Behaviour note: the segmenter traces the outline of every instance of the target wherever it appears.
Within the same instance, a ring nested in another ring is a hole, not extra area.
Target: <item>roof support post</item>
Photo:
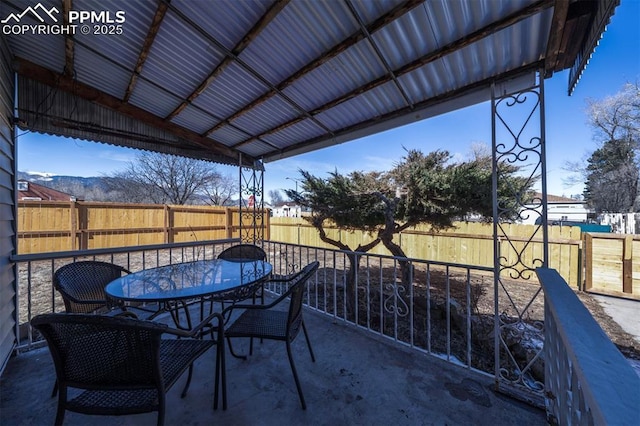
[[[264,239],[266,222],[264,207],[264,167],[261,161],[256,161],[252,167],[239,167],[239,235],[241,242],[257,244],[261,244]],[[242,165],[242,157],[238,163]]]
[[[511,283],[515,280],[531,280],[536,278],[535,268],[548,266],[547,204],[544,97],[544,69],[509,81],[496,82],[492,85],[491,102],[492,136],[494,273],[494,333],[495,379],[496,389],[527,400],[541,406],[543,402],[544,381],[539,375],[540,371],[538,363],[542,360],[543,348],[539,348],[525,361],[518,360],[512,352],[514,342],[532,338],[532,332],[543,341],[544,321],[537,320],[532,314],[533,301],[542,297],[540,285],[530,284],[532,291],[527,303],[520,306],[509,294],[514,288]],[[510,224],[533,216],[539,218],[538,225],[532,226],[531,233],[514,235],[516,231]],[[519,168],[518,175],[523,180],[516,182],[506,177],[514,166]],[[540,190],[541,196],[534,196],[527,188],[532,187]],[[533,245],[542,243],[542,250],[533,250]]]

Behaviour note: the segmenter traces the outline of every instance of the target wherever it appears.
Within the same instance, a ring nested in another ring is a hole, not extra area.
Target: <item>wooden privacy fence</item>
[[[640,235],[633,235],[590,233],[584,233],[585,251],[591,255],[585,257],[585,290],[591,292],[640,299]]]
[[[480,266],[493,266],[493,225],[484,223],[456,222],[454,228],[436,232],[426,225],[416,227],[402,232],[395,241],[400,244],[407,257]],[[582,279],[581,254],[582,245],[580,228],[565,226],[550,226],[549,231],[549,246],[550,268],[556,269],[571,286],[577,288]],[[271,240],[327,248],[336,248],[321,241],[317,231],[305,219],[291,218],[271,218],[270,229]],[[507,246],[512,243],[521,253],[525,265],[532,265],[534,258],[541,259],[543,254],[542,237],[529,241],[534,231],[534,225],[511,224],[503,226],[510,239],[501,242],[501,254],[507,257],[507,263],[516,263],[513,258],[516,253]],[[350,232],[331,227],[327,228],[327,237],[339,240],[353,248],[357,247],[359,243],[371,241],[374,236],[358,231]],[[381,243],[369,253],[386,255],[390,254]],[[536,280],[535,273],[531,278]]]
[[[85,202],[20,201],[18,205],[18,254],[148,245],[154,244],[239,238],[239,209],[235,207],[135,204]],[[549,226],[550,268],[556,269],[571,286],[593,292],[640,299],[640,236],[597,233],[582,233],[578,227]],[[408,257],[489,267],[493,265],[493,229],[491,224],[457,222],[454,228],[435,233],[429,226],[421,226],[402,232],[396,239]],[[273,218],[265,211],[263,222],[265,239],[295,244],[329,248],[333,247],[321,241],[317,231],[302,218]],[[506,255],[508,263],[514,263],[515,252],[507,246],[511,243],[520,251],[525,264],[532,265],[532,259],[542,257],[543,248],[541,238],[530,240],[534,225],[521,225],[504,225],[510,241],[501,241],[501,254]],[[329,238],[338,239],[351,247],[372,240],[372,236],[365,233],[342,231],[336,228],[327,228]],[[381,243],[371,253],[389,255]]]
[[[179,242],[198,241],[233,238],[239,238],[239,209],[235,207],[169,205],[111,203],[88,202],[20,201],[18,205],[18,254],[133,246]],[[265,238],[268,238],[269,226],[269,213],[263,215],[264,221]]]

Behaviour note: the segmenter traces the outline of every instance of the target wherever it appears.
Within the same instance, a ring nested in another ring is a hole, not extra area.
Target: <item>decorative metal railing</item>
[[[284,275],[298,270],[308,263],[318,259],[321,265],[315,277],[310,282],[305,301],[308,307],[340,321],[344,321],[388,339],[463,366],[490,374],[493,370],[492,341],[493,313],[491,268],[414,259],[408,259],[410,273],[408,278],[401,272],[400,258],[346,252],[265,241],[263,245],[275,274]],[[238,240],[224,240],[197,243],[136,247],[117,250],[101,250],[35,255],[16,256],[19,286],[17,307],[21,340],[18,349],[23,351],[36,343],[27,322],[38,313],[64,311],[64,304],[51,285],[54,270],[66,263],[87,258],[110,261],[124,266],[133,271],[185,261],[214,258],[222,250]],[[277,284],[271,284],[267,289],[276,293],[281,290]],[[357,263],[357,269],[349,269]]]

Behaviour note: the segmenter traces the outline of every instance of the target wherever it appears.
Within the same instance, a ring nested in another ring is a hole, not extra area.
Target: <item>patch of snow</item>
[[[55,174],[47,172],[31,171],[27,171],[26,173],[38,180],[43,181],[51,181],[53,176],[55,176]]]

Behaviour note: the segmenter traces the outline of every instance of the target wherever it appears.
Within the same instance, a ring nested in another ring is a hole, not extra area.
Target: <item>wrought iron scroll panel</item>
[[[495,369],[496,385],[506,391],[516,391],[540,399],[544,390],[544,382],[534,372],[543,361],[544,317],[539,308],[535,313],[533,306],[543,302],[542,289],[535,279],[535,268],[548,266],[547,203],[545,146],[544,95],[543,80],[538,72],[531,80],[533,86],[510,93],[497,83],[492,86],[492,130],[494,233],[494,332]],[[511,223],[534,218],[535,222],[529,235],[513,235]],[[515,342],[524,344],[530,352],[526,357],[526,361],[518,361],[511,348],[524,346]],[[537,253],[532,250],[532,242],[542,240],[544,249]],[[517,176],[521,179],[515,180],[507,177],[514,167],[518,167]],[[514,297],[516,290],[521,294],[524,288],[526,296]],[[530,189],[534,188],[540,194],[535,195]]]
[[[245,243],[261,244],[264,240],[264,168],[261,162],[257,162],[253,167],[240,167],[239,174],[239,236],[241,241]]]

